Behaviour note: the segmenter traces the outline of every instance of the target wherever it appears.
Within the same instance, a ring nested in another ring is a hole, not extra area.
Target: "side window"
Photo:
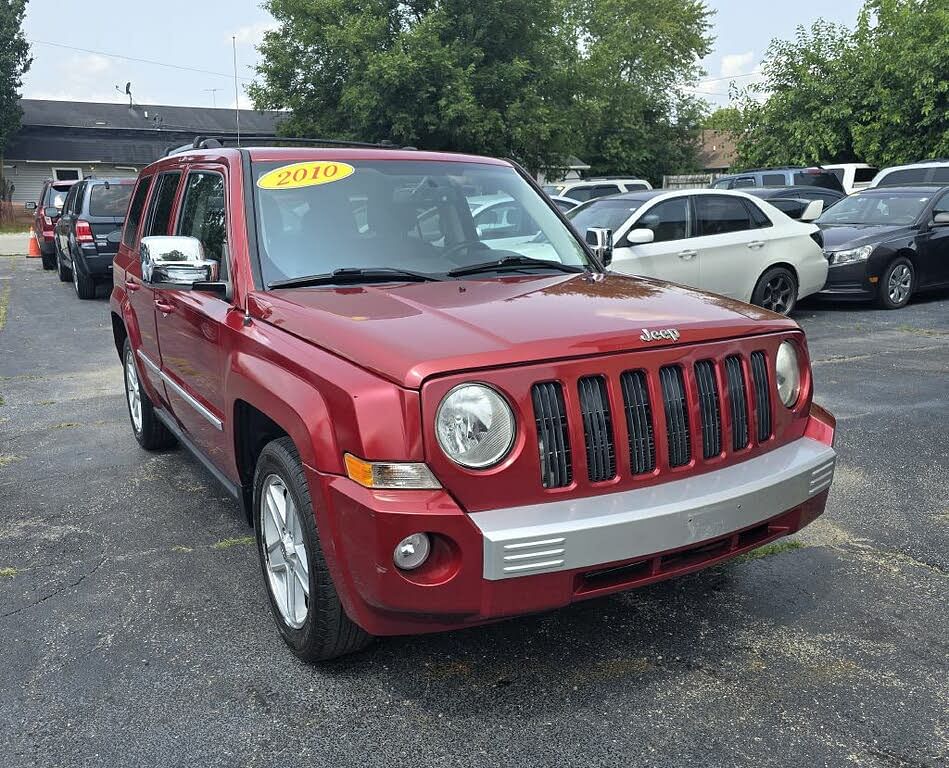
[[[625,186],[627,191],[645,191],[649,189],[646,185],[639,183],[627,183]]]
[[[168,234],[173,210],[173,206],[180,182],[181,172],[173,172],[160,175],[157,182],[156,191],[152,198],[149,215],[143,236],[159,236]]]
[[[663,242],[688,238],[688,230],[689,206],[687,197],[682,197],[659,203],[651,208],[634,224],[634,228],[644,228],[652,230],[655,234],[654,242]]]
[[[934,217],[941,213],[949,213],[949,193],[947,193],[942,195],[933,207],[932,216]]]
[[[759,206],[752,201],[746,200],[742,200],[742,202],[748,210],[753,228],[765,228],[773,226],[769,217],[763,212]]]
[[[62,211],[62,215],[69,215],[73,213],[75,209],[75,204],[80,188],[84,185],[80,184],[75,184],[70,189],[63,204]]]
[[[593,190],[591,187],[576,187],[565,192],[564,195],[580,202],[584,202],[591,199]]]
[[[933,183],[945,184],[949,183],[949,167],[939,167],[933,169],[931,178],[929,181]]]
[[[928,169],[923,168],[921,169],[907,169],[895,171],[888,174],[883,178],[878,186],[894,186],[909,185],[921,183],[925,180]]]
[[[715,182],[712,186],[712,188],[717,189],[731,189],[732,185],[733,179],[726,178]]]
[[[473,219],[480,239],[485,240],[504,238],[519,236],[537,232],[539,228],[534,225],[527,213],[519,203],[512,201],[508,203],[503,203],[491,206],[482,211]]]
[[[131,248],[135,246],[139,225],[141,221],[145,203],[151,183],[151,177],[141,177],[138,183],[126,218],[122,241],[125,246]]]
[[[784,174],[762,174],[762,186],[767,187],[776,187],[785,186],[786,182]]]
[[[185,195],[178,227],[178,234],[196,238],[202,243],[206,257],[221,263],[221,279],[227,279],[227,241],[225,187],[223,176],[219,173],[206,171],[196,171],[189,174],[186,182]]]
[[[734,179],[732,185],[728,188],[733,189],[754,187],[758,185],[753,177],[741,177]]]
[[[614,195],[619,193],[621,191],[617,185],[613,184],[607,184],[605,185],[598,185],[594,187],[591,192],[591,198],[596,198]]]
[[[736,197],[731,197],[712,195],[696,195],[695,202],[698,222],[701,234],[707,236],[747,230],[752,228],[749,212],[745,206],[744,201]]]

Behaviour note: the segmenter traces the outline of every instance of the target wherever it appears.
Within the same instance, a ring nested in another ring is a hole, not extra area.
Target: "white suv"
[[[587,178],[589,179],[567,181],[554,184],[547,184],[543,188],[548,195],[567,197],[580,202],[630,191],[652,190],[652,185],[647,181],[642,179],[620,178]]]
[[[918,163],[886,168],[880,171],[870,183],[869,188],[901,186],[914,186],[922,184],[928,184],[949,185],[949,160],[939,159]]]
[[[838,164],[822,165],[824,169],[833,173],[840,181],[845,193],[849,195],[857,191],[868,188],[878,173],[878,169],[865,163],[844,163]]]

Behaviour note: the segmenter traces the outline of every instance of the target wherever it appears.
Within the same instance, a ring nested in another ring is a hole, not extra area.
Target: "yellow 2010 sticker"
[[[284,166],[271,171],[261,176],[256,185],[263,189],[292,189],[324,184],[338,181],[346,178],[354,173],[354,167],[346,163],[335,161],[307,161]]]

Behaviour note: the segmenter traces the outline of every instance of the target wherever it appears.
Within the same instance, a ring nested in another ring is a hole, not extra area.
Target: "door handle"
[[[139,290],[141,286],[135,281],[131,279],[127,279],[125,282],[126,289],[131,292],[135,292]]]
[[[678,254],[681,259],[686,260],[690,260],[694,258],[697,254],[697,250],[685,250]]]
[[[765,245],[765,241],[752,241],[747,244],[748,249],[760,249]]]
[[[164,314],[168,314],[172,313],[175,309],[174,305],[159,299],[156,299],[154,303],[157,309]]]

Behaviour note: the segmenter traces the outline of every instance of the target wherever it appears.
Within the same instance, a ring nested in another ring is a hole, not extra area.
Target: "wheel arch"
[[[767,265],[760,273],[756,280],[753,288],[752,295],[756,292],[764,276],[771,270],[777,268],[784,268],[791,272],[797,286],[798,294],[800,290],[800,276],[795,266],[789,262],[783,261],[778,261]]]

